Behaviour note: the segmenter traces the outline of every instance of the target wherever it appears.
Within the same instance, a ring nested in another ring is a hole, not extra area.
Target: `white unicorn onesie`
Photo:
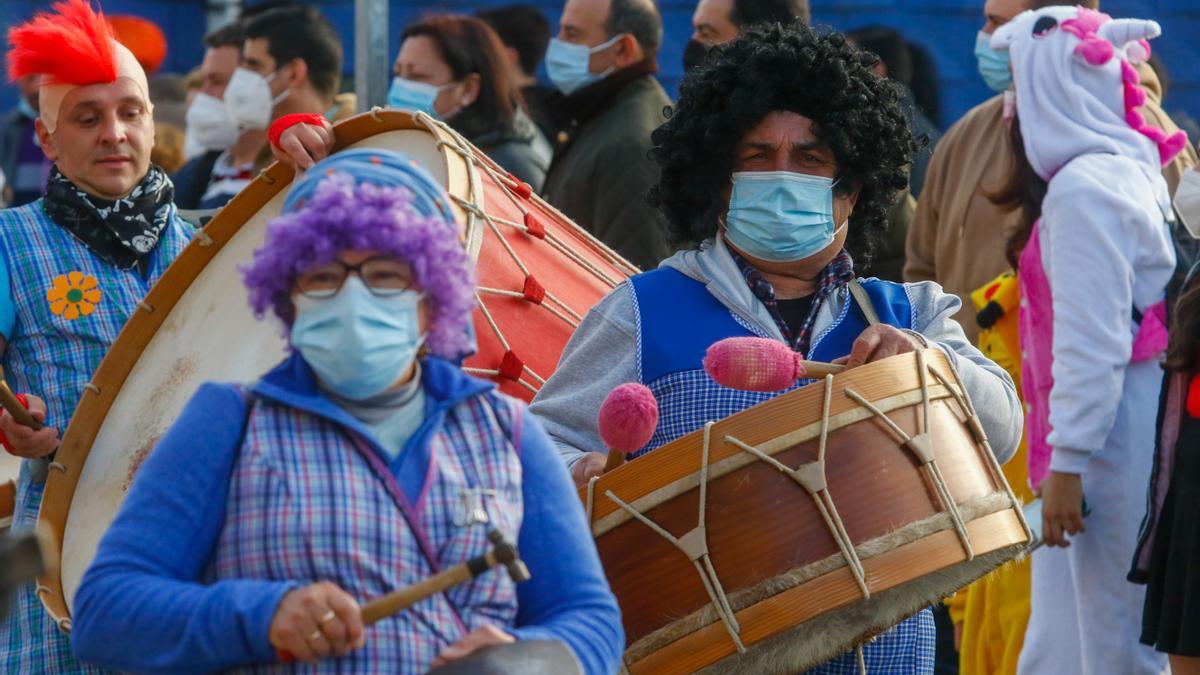
[[[1165,671],[1166,657],[1139,643],[1144,590],[1124,578],[1134,549],[1153,457],[1155,419],[1162,374],[1157,358],[1166,344],[1161,300],[1176,263],[1167,222],[1171,212],[1168,189],[1159,169],[1184,147],[1188,139],[1149,127],[1137,109],[1146,102],[1134,64],[1149,58],[1149,40],[1162,32],[1156,22],[1112,18],[1086,8],[1054,7],[1023,12],[993,34],[992,47],[1010,51],[1023,144],[1031,168],[1049,184],[1041,214],[1020,257],[1021,337],[1031,479],[1036,487],[1052,472],[1080,475],[1091,514],[1085,521],[1086,531],[1073,537],[1069,548],[1042,548],[1033,554],[1030,620],[1017,672],[1032,675],[1138,675]]]

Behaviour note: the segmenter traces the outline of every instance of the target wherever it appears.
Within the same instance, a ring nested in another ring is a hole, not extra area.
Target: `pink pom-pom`
[[[1124,85],[1125,105],[1126,110],[1139,108],[1144,105],[1147,99],[1146,91],[1138,86],[1126,84]]]
[[[638,451],[648,443],[656,430],[659,415],[657,402],[653,394],[646,386],[636,383],[626,383],[614,388],[602,403],[598,416],[598,426],[601,437],[609,450],[626,454]]]
[[[1188,146],[1189,140],[1186,133],[1181,130],[1159,142],[1159,149],[1161,162],[1164,166],[1168,164]]]
[[[1148,61],[1153,52],[1149,41],[1143,38],[1137,41],[1136,44],[1141,50],[1141,52],[1136,60],[1139,62],[1143,62]]]
[[[703,362],[706,372],[721,386],[742,390],[768,392],[781,390],[790,387],[805,374],[800,355],[781,342],[765,338],[751,337],[726,338],[709,347]]]
[[[1114,49],[1111,43],[1105,40],[1097,39],[1089,39],[1076,47],[1075,52],[1080,55],[1090,64],[1094,66],[1098,66],[1108,63],[1113,57],[1114,53]]]
[[[1140,77],[1136,69],[1127,61],[1121,61],[1122,79],[1124,83],[1136,85],[1140,84]]]

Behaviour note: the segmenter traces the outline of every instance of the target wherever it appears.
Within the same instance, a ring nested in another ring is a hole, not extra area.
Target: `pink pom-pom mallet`
[[[657,402],[653,394],[646,386],[636,383],[625,383],[614,388],[601,405],[598,416],[599,434],[609,450],[605,473],[623,464],[626,455],[638,451],[649,442],[656,429],[659,415]]]
[[[799,354],[780,341],[757,337],[735,337],[721,340],[710,346],[703,361],[704,369],[714,381],[725,387],[748,391],[771,392],[789,388],[799,379],[808,377],[813,378],[843,372],[841,366],[803,360]]]

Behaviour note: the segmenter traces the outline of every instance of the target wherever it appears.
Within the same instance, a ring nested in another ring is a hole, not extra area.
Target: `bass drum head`
[[[287,354],[282,325],[273,315],[258,321],[252,314],[240,271],[263,241],[267,223],[280,213],[292,171],[275,164],[225,207],[172,265],[129,322],[96,373],[71,422],[57,459],[64,471],[51,471],[41,516],[60,552],[61,585],[51,577],[42,598],[52,615],[65,629],[79,582],[94,557],[100,539],[111,523],[140,465],[204,381],[252,382],[276,364]],[[465,194],[466,163],[438,146],[439,137],[412,119],[411,128],[388,131],[342,145],[341,141],[356,134],[355,124],[365,128],[362,115],[338,128],[339,150],[360,147],[400,151],[412,157],[452,193]],[[408,115],[387,115],[390,124],[398,117],[410,119]]]

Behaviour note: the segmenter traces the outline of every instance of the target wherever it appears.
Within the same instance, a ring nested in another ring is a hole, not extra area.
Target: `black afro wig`
[[[651,156],[662,167],[659,183],[650,193],[650,201],[667,215],[672,234],[679,243],[694,245],[716,234],[724,190],[734,166],[734,149],[743,136],[773,111],[792,111],[813,121],[815,132],[831,147],[838,165],[837,189],[843,193],[861,189],[850,220],[847,247],[853,256],[867,261],[876,242],[886,230],[888,213],[899,191],[907,186],[907,172],[914,146],[897,88],[871,71],[879,57],[850,45],[841,33],[821,34],[797,22],[786,26],[774,23],[750,28],[734,41],[712,49],[702,64],[688,73],[681,84],[679,100],[669,120],[653,133]]]

